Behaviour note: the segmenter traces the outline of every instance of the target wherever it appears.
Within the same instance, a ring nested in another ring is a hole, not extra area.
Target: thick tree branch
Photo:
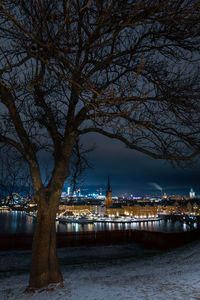
[[[128,148],[133,149],[137,151],[141,152],[148,155],[149,156],[156,159],[163,159],[175,161],[182,161],[191,160],[198,156],[200,154],[200,150],[197,150],[192,153],[193,154],[183,156],[183,155],[178,156],[178,155],[163,154],[159,154],[154,152],[148,151],[148,150],[133,144],[129,140],[124,137],[114,133],[108,132],[100,128],[85,128],[87,129],[79,130],[79,133],[80,135],[88,133],[95,132],[110,138],[119,140],[120,141],[124,143]]]

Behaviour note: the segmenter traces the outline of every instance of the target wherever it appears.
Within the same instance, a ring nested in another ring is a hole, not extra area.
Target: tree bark
[[[61,273],[59,269],[56,252],[56,226],[55,228],[56,217],[57,205],[53,205],[53,207],[45,203],[43,204],[38,211],[36,226],[33,240],[32,251],[32,262],[30,276],[29,284],[29,288],[40,288],[46,286],[51,283],[57,283],[63,281]]]

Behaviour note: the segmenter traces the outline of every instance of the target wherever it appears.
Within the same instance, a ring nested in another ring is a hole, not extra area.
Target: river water
[[[168,232],[180,232],[189,230],[186,225],[179,222],[175,222],[169,221],[160,220],[162,221],[154,221],[131,223],[105,223],[83,224],[73,223],[63,224],[56,221],[56,226],[57,232],[72,232],[91,231],[114,230],[135,229],[142,230],[146,230]],[[34,231],[34,227],[35,219],[29,216],[24,212],[16,211],[0,211],[0,234],[23,233],[31,233]]]

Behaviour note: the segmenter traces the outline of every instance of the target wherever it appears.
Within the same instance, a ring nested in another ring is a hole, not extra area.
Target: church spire
[[[107,191],[111,191],[110,181],[110,177],[108,175],[108,182],[107,187]]]
[[[112,207],[113,206],[112,199],[112,192],[110,184],[110,178],[108,175],[107,189],[106,194],[106,198],[105,202],[106,208]]]

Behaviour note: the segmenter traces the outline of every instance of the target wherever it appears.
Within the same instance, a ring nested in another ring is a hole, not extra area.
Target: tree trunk
[[[55,225],[56,217],[57,205],[50,206],[46,204],[40,207],[38,213],[35,231],[33,240],[32,251],[32,262],[30,276],[29,284],[29,288],[40,288],[46,286],[50,283],[57,283],[63,280],[59,267],[57,260],[56,249],[56,229]]]

